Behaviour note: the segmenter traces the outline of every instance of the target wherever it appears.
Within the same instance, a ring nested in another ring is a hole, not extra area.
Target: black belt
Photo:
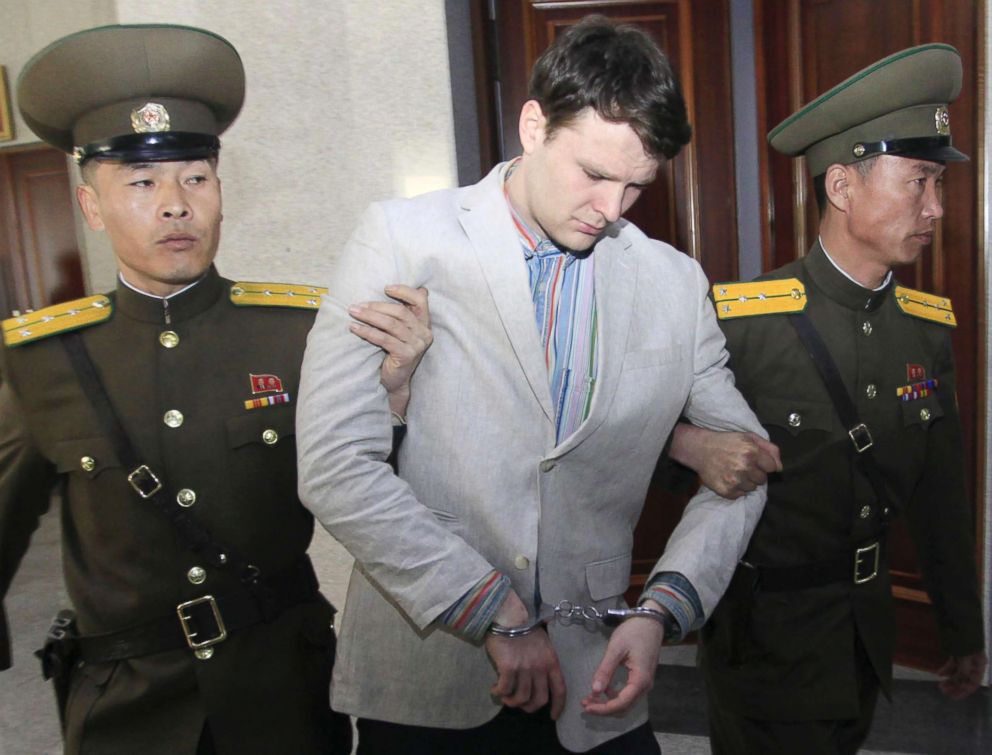
[[[738,568],[734,581],[740,588],[746,587],[752,591],[779,592],[812,588],[840,582],[847,582],[858,585],[873,581],[879,574],[884,539],[876,539],[854,548],[842,555],[832,559],[793,566],[771,567],[751,564],[742,561]]]
[[[318,593],[318,581],[309,558],[304,555],[294,567],[267,578],[261,578],[249,587],[221,596],[205,595],[179,604],[173,614],[130,628],[104,634],[77,637],[80,659],[93,663],[110,662],[184,648],[200,650],[222,642],[231,634],[257,624],[270,621],[292,606],[312,600]]]

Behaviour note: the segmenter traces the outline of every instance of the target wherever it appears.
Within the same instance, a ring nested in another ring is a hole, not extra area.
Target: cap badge
[[[939,106],[935,112],[935,120],[936,130],[939,135],[950,135],[949,112],[945,106]]]
[[[157,103],[149,102],[139,109],[133,110],[131,114],[131,123],[134,133],[156,133],[170,130],[170,115],[164,106]]]

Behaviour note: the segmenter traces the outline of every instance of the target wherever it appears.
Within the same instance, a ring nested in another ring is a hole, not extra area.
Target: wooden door
[[[612,20],[633,24],[647,31],[667,54],[682,86],[693,131],[692,142],[659,173],[659,178],[625,216],[651,237],[666,241],[699,260],[712,280],[736,280],[738,265],[729,32],[728,0],[662,0],[542,2],[535,0],[500,0],[496,2],[477,2],[473,8],[483,170],[519,154],[518,119],[521,105],[526,101],[529,72],[535,60],[557,35],[589,13],[599,13]],[[630,595],[635,598],[681,516],[689,495],[672,495],[656,484],[650,488],[645,510],[635,534],[633,570]]]
[[[12,310],[36,309],[83,295],[83,279],[73,217],[73,205],[65,154],[48,146],[0,153],[0,307],[0,317],[7,317]]]
[[[977,96],[976,33],[983,22],[974,3],[932,0],[755,0],[759,133],[766,133],[784,118],[832,86],[884,56],[914,45],[940,41],[954,45],[962,55],[964,70],[963,94],[950,108],[954,145],[973,158],[969,163],[951,165],[945,175],[944,198],[945,215],[932,246],[915,266],[896,270],[897,278],[907,285],[951,297],[959,324],[953,337],[958,369],[958,396],[964,428],[968,490],[974,502],[976,493],[982,490],[983,456],[976,453],[985,422],[978,398],[984,364],[980,360],[980,290],[982,250],[978,246],[978,209],[976,192],[981,154],[977,138]],[[815,237],[817,222],[816,205],[803,160],[779,155],[761,147],[763,218],[763,266],[767,271],[804,254]],[[900,521],[889,537],[898,629],[897,661],[931,669],[943,662],[937,654],[936,630],[929,601],[923,589],[914,550],[904,525]]]

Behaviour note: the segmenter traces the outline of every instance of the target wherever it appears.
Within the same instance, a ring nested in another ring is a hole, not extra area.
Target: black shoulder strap
[[[822,338],[810,319],[804,312],[788,316],[800,339],[818,370],[837,413],[851,440],[855,451],[858,465],[868,480],[879,502],[884,507],[890,507],[890,500],[887,494],[884,479],[872,452],[874,442],[869,429],[866,424],[860,421],[855,404],[848,393],[835,362]]]
[[[139,500],[151,502],[175,528],[183,547],[206,556],[217,566],[231,566],[237,569],[245,581],[256,581],[259,575],[258,569],[239,558],[228,548],[215,541],[207,530],[194,520],[188,512],[169,501],[162,481],[141,458],[120,421],[107,392],[79,332],[70,332],[61,339],[85,394],[91,402],[103,431],[111,442],[119,460],[126,470],[130,470],[127,480]]]

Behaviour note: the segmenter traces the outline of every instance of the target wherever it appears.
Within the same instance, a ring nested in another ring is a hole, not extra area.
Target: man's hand
[[[753,433],[725,432],[710,431],[690,424],[677,423],[669,453],[672,458],[690,468],[698,474],[702,483],[722,497],[732,499],[740,497],[766,482],[768,474],[783,470],[778,446]]]
[[[944,695],[955,700],[966,698],[979,688],[985,670],[988,664],[988,657],[983,651],[969,655],[958,657],[951,657],[937,673],[943,678],[937,685]]]
[[[660,649],[664,638],[664,629],[658,621],[645,617],[635,617],[626,620],[613,632],[602,660],[593,677],[592,692],[581,701],[584,712],[595,715],[610,715],[624,712],[642,695],[653,687]],[[619,691],[610,686],[617,668],[622,665],[627,668],[628,674],[626,685]],[[657,610],[661,608],[655,601],[647,600],[643,605]]]
[[[551,705],[550,714],[553,721],[558,718],[564,706],[566,690],[558,660],[547,633],[542,627],[525,636],[510,638],[487,635],[485,642],[486,650],[498,673],[497,683],[491,688],[491,693],[500,699],[503,705],[522,709],[527,712],[534,712],[546,705],[550,694]],[[512,590],[495,618],[496,623],[505,626],[519,626],[528,622],[528,612],[518,597]]]
[[[367,302],[350,307],[349,312],[358,322],[350,324],[351,331],[365,340],[382,348],[387,354],[382,364],[380,380],[388,394],[390,410],[402,417],[405,413],[410,395],[410,379],[433,340],[428,305],[428,293],[426,288],[415,289],[404,285],[389,285],[384,290],[386,295],[398,302]]]

